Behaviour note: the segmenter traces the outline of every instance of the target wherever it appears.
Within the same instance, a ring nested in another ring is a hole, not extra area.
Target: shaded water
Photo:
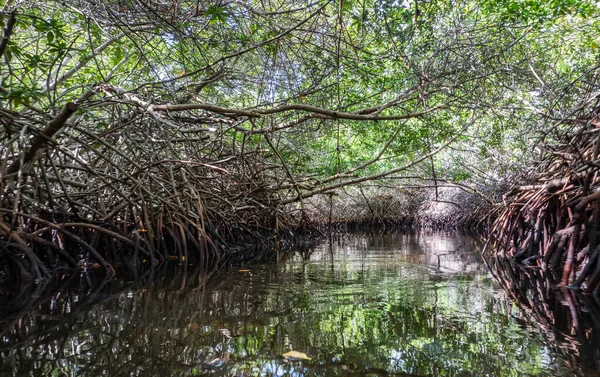
[[[10,319],[2,330],[0,341],[0,375],[23,376],[181,376],[196,375],[277,376],[406,375],[427,376],[571,376],[576,373],[572,354],[549,343],[536,324],[525,320],[522,311],[493,280],[471,239],[463,236],[438,233],[395,233],[382,235],[351,235],[335,240],[326,240],[312,252],[295,255],[275,263],[237,267],[214,274],[208,279],[198,276],[164,275],[160,278],[148,277],[149,285],[132,282],[80,282],[77,289],[57,288],[49,299],[40,304],[36,301],[25,313]],[[298,360],[281,356],[292,350],[304,353],[312,360]]]

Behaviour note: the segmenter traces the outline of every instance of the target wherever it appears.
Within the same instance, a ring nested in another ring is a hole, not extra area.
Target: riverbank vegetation
[[[494,232],[498,235],[495,245],[500,252],[527,265],[540,265],[548,274],[549,279],[556,285],[568,285],[578,289],[582,288],[589,293],[598,293],[600,278],[600,265],[597,261],[600,250],[600,203],[598,154],[600,150],[600,141],[597,114],[584,105],[573,118],[558,120],[547,138],[549,142],[543,146],[542,158],[531,171],[525,185],[516,185],[506,195],[510,201],[494,225]],[[592,109],[596,106],[597,99],[593,99]],[[563,124],[567,127],[566,131],[562,129]]]
[[[533,246],[552,245],[553,232],[572,228],[574,251],[557,252],[555,267],[564,269],[568,281],[574,274],[573,259],[589,260],[589,272],[597,259],[596,244],[578,241],[592,232],[587,198],[573,213],[566,196],[543,213],[552,218],[573,217],[557,225],[510,226],[527,222],[516,209],[529,193],[503,199],[513,185],[545,185],[544,177],[583,185],[573,198],[593,196],[600,26],[596,2],[581,0],[527,1],[292,1],[52,1],[42,2],[8,0],[1,5],[0,76],[0,213],[0,277],[18,276],[42,279],[67,267],[102,267],[111,274],[117,265],[136,269],[169,260],[213,264],[252,244],[271,252],[299,232],[320,222],[347,221],[446,226],[479,226],[500,218],[494,229],[528,248],[507,253],[534,258]],[[570,166],[534,177],[529,173],[543,146],[568,143],[575,132],[578,144],[554,154],[556,164]],[[536,201],[531,213],[541,213]]]

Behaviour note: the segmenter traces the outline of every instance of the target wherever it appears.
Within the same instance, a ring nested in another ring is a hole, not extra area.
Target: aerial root
[[[557,140],[556,145],[546,146],[544,158],[535,168],[535,172],[525,185],[516,186],[505,196],[510,200],[493,224],[492,230],[493,242],[498,253],[509,257],[521,263],[537,265],[546,272],[556,286],[568,286],[575,289],[583,289],[587,292],[597,291],[600,286],[600,266],[598,262],[600,250],[600,166],[598,162],[598,151],[600,144],[599,128],[595,125],[595,111],[566,124],[573,124],[568,131],[562,130],[555,136]]]

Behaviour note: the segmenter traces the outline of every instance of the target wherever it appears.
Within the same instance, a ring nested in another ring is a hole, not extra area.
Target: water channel
[[[395,232],[378,234],[356,234],[325,240],[313,250],[284,257],[275,262],[232,266],[207,278],[190,272],[185,275],[173,272],[129,281],[102,281],[82,275],[58,285],[46,299],[31,300],[31,305],[17,315],[6,315],[0,332],[0,375],[15,376],[379,376],[550,376],[598,375],[593,361],[598,349],[570,348],[559,342],[500,286],[477,251],[473,238],[453,233],[425,232]],[[36,294],[28,293],[19,299],[25,303]],[[9,302],[6,291],[2,302]]]

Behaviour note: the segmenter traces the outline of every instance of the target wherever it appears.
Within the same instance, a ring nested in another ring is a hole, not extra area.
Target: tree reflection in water
[[[588,376],[600,376],[600,340],[598,336],[600,329],[600,301],[598,297],[577,293],[567,288],[556,288],[560,280],[555,278],[550,271],[543,273],[540,269],[516,265],[505,259],[494,259],[487,259],[490,270],[495,278],[519,307],[519,315],[514,316],[525,326],[532,327],[532,331],[542,331],[549,342],[558,345],[571,368],[580,374]]]
[[[209,375],[319,376],[364,375],[471,376],[574,375],[582,371],[576,351],[553,346],[538,329],[538,318],[518,300],[523,309],[516,306],[496,284],[475,249],[472,239],[456,234],[407,232],[380,234],[357,234],[326,240],[316,248],[296,253],[273,263],[234,266],[209,277],[191,272],[184,277],[181,269],[165,269],[148,273],[131,282],[96,280],[86,275],[69,277],[40,293],[27,292],[4,303],[23,309],[4,316],[0,346],[1,373],[18,376],[170,376]],[[292,350],[306,353],[312,360],[289,360],[280,355]]]

